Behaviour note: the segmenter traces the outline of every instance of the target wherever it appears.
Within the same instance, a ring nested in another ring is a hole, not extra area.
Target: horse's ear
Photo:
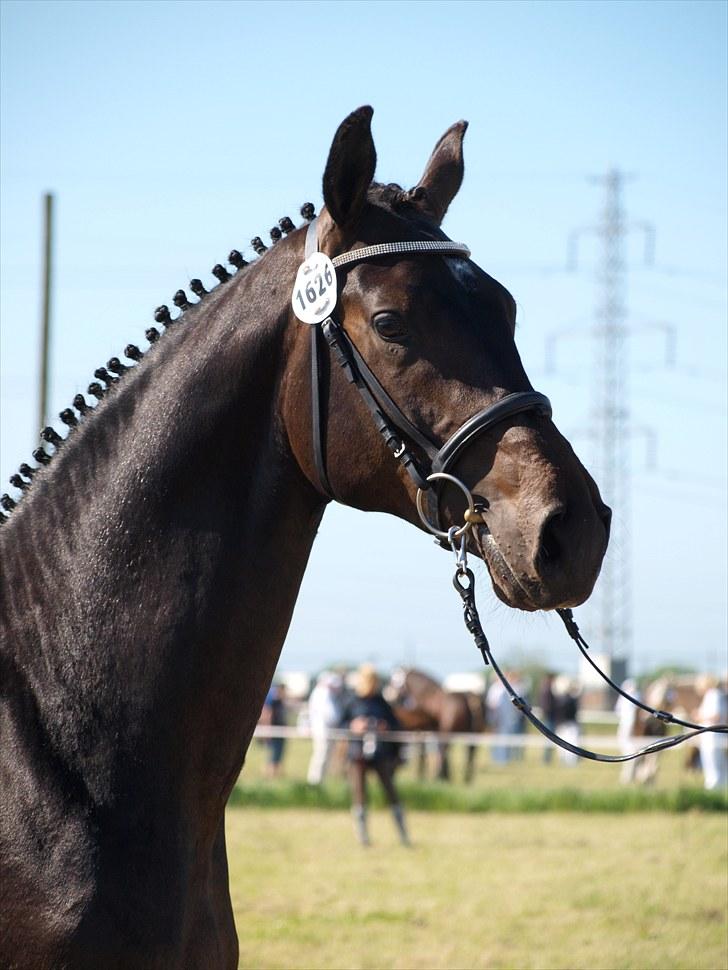
[[[367,191],[373,179],[376,163],[376,154],[370,128],[373,109],[369,106],[363,106],[351,113],[340,125],[333,139],[323,178],[323,197],[329,213],[337,225],[344,228],[352,226],[360,215],[366,200]]]
[[[452,200],[458,191],[463,180],[464,166],[462,143],[468,125],[467,121],[459,121],[450,127],[438,141],[426,166],[425,171],[418,185],[408,193],[410,199],[439,225],[442,221]]]

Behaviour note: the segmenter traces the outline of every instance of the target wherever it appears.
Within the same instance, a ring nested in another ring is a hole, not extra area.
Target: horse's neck
[[[7,599],[3,609],[13,641],[14,665],[36,694],[40,721],[54,748],[79,761],[73,768],[87,776],[87,754],[93,749],[96,769],[87,780],[102,800],[144,751],[150,762],[169,755],[206,780],[212,794],[224,795],[238,767],[278,659],[323,506],[292,460],[275,399],[285,367],[285,344],[277,322],[241,320],[240,304],[261,307],[265,301],[243,277],[213,297],[205,316],[178,324],[134,374],[125,377],[39,480],[5,529]],[[190,780],[180,766],[180,785]]]

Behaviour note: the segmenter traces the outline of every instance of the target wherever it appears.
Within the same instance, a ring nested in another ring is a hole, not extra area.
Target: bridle
[[[504,420],[525,413],[534,413],[550,419],[552,411],[549,399],[535,390],[510,393],[470,417],[440,446],[411,422],[380,383],[343,327],[334,318],[335,304],[322,322],[311,325],[312,436],[315,468],[321,488],[330,500],[335,497],[326,468],[323,387],[322,338],[369,410],[377,430],[392,454],[402,465],[418,489],[416,503],[420,519],[439,544],[453,549],[457,567],[452,581],[463,602],[465,623],[486,665],[490,665],[515,706],[540,733],[562,748],[580,757],[603,762],[624,762],[674,746],[703,733],[728,733],[728,725],[698,725],[647,705],[627,693],[610,679],[593,661],[570,609],[556,609],[567,631],[587,661],[613,690],[647,713],[665,723],[676,724],[688,729],[680,735],[664,738],[627,755],[612,756],[591,751],[558,736],[536,716],[529,704],[513,688],[494,659],[475,604],[474,575],[467,565],[466,534],[475,522],[483,522],[469,489],[450,472],[456,460],[475,439]],[[447,256],[468,260],[471,252],[466,245],[448,240],[414,240],[382,243],[346,252],[331,259],[335,270],[381,256],[411,254]],[[445,480],[463,491],[467,504],[463,525],[444,530],[440,527],[437,489],[432,485]],[[306,259],[318,251],[317,223],[315,219],[308,227],[305,252]],[[413,444],[426,456],[426,467],[410,451]]]
[[[380,383],[345,330],[331,313],[320,325],[311,326],[312,433],[316,472],[323,491],[332,500],[334,495],[326,468],[323,413],[322,338],[345,373],[348,381],[356,388],[374,419],[375,425],[392,454],[403,466],[418,489],[418,510],[424,524],[439,538],[447,539],[449,533],[439,528],[439,516],[433,483],[451,479],[449,470],[464,450],[480,435],[505,419],[531,411],[550,418],[552,411],[548,397],[536,391],[523,391],[509,394],[473,415],[440,446],[412,423]],[[387,255],[427,254],[468,259],[471,252],[466,245],[448,240],[416,240],[384,243],[357,249],[331,258],[335,269]],[[317,250],[317,219],[309,225],[306,240],[306,258]],[[426,458],[425,465],[412,454],[413,443]],[[422,508],[425,500],[429,514],[435,521],[434,527]],[[470,502],[471,514],[475,514],[474,505]],[[464,534],[469,525],[457,534]]]

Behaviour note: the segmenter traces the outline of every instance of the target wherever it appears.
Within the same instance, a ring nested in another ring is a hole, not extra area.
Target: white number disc
[[[315,325],[322,322],[333,313],[337,300],[337,287],[336,270],[330,258],[325,253],[315,252],[300,265],[295,282],[292,297],[292,307],[298,319],[307,324]]]

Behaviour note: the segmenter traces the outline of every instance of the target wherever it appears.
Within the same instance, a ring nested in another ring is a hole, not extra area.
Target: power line
[[[627,278],[626,239],[635,229],[643,234],[645,247],[644,260],[648,265],[654,261],[655,232],[651,223],[629,222],[622,201],[623,188],[628,176],[617,168],[592,180],[604,188],[603,206],[597,222],[574,230],[569,237],[568,267],[577,268],[581,239],[588,234],[597,240],[599,251],[596,273],[597,295],[593,324],[586,330],[593,343],[592,396],[588,434],[596,448],[595,462],[601,469],[600,488],[607,502],[620,511],[612,522],[612,548],[616,553],[605,558],[595,596],[595,604],[600,641],[611,660],[630,658],[632,643],[631,557],[631,479],[630,440],[637,433],[646,439],[649,462],[654,462],[656,437],[652,428],[634,425],[631,420],[629,339],[631,332],[627,322]],[[674,357],[674,331],[669,325],[661,324],[668,359]],[[554,341],[562,334],[555,334],[548,340],[552,360]]]

